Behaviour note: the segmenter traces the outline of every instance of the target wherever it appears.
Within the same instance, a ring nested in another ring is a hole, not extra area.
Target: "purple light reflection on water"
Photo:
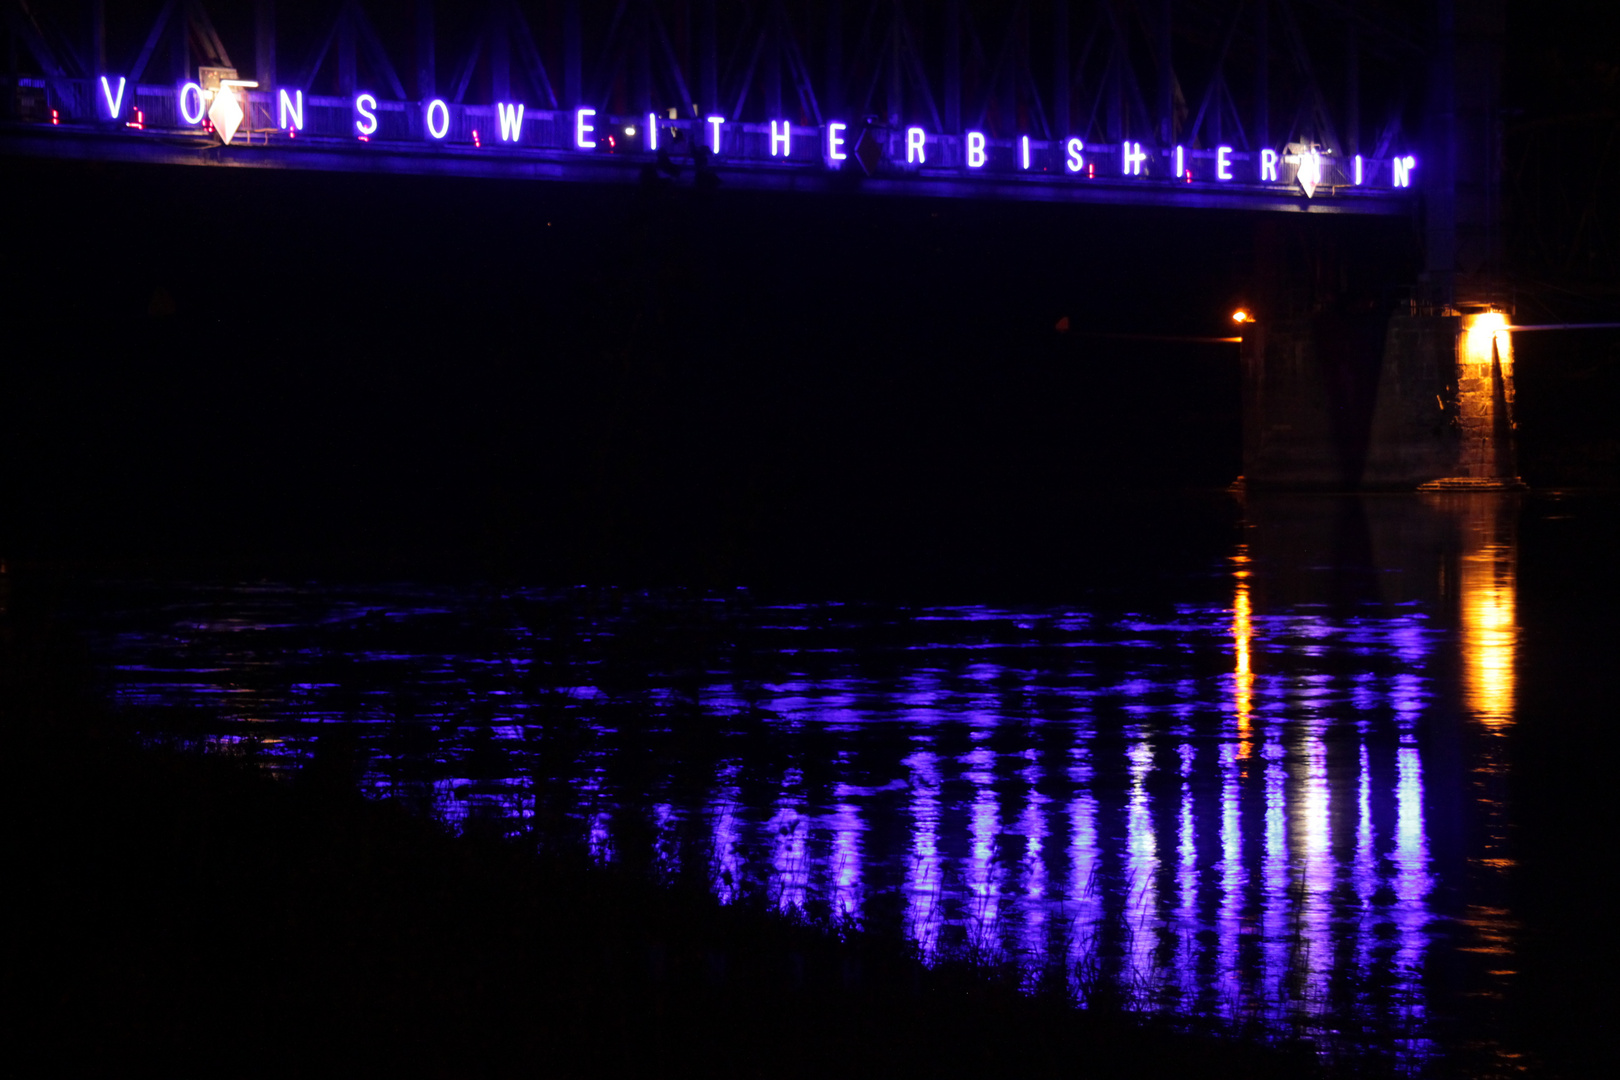
[[[1287,776],[1284,761],[1287,752],[1278,729],[1274,727],[1267,734],[1260,748],[1264,793],[1260,896],[1261,900],[1258,930],[1261,950],[1258,996],[1266,1005],[1287,1000],[1289,967],[1291,951],[1290,928],[1295,912],[1290,896],[1291,872],[1287,824]]]
[[[710,880],[719,900],[729,903],[739,898],[743,886],[743,862],[741,852],[742,831],[736,815],[741,802],[741,793],[735,782],[741,770],[739,762],[723,762],[717,772],[715,788],[706,809],[710,827]]]
[[[1128,947],[1124,950],[1122,975],[1140,985],[1152,986],[1156,972],[1158,897],[1157,879],[1159,867],[1158,842],[1151,811],[1151,797],[1147,788],[1148,775],[1155,769],[1154,752],[1147,726],[1142,724],[1126,734],[1130,741],[1126,749],[1128,781],[1124,854],[1126,869],[1126,890],[1123,920]]]
[[[910,770],[910,844],[903,888],[906,905],[906,924],[908,933],[928,952],[937,947],[942,914],[943,876],[943,859],[939,848],[940,802],[939,794],[942,784],[938,755],[928,751],[917,751],[901,762]]]
[[[751,886],[775,902],[861,918],[886,890],[902,912],[904,928],[930,956],[965,944],[1037,965],[1062,956],[1082,993],[1106,991],[1136,1008],[1333,1040],[1393,1045],[1396,1065],[1414,1070],[1435,1053],[1424,972],[1438,938],[1420,734],[1444,694],[1430,660],[1447,633],[1412,605],[1267,606],[1250,555],[1233,558],[1225,599],[1141,614],[972,607],[895,610],[837,604],[751,609],[705,603],[701,620],[739,642],[697,664],[631,652],[638,620],[682,629],[689,609],[654,596],[602,602],[542,592],[512,594],[504,632],[471,643],[457,632],[472,604],[449,591],[374,597],[314,589],[206,590],[161,607],[143,605],[104,638],[122,703],[135,711],[183,707],[210,718],[208,738],[223,747],[251,744],[283,770],[315,753],[333,723],[356,727],[379,795],[430,790],[448,818],[504,816],[517,832],[553,798],[597,858],[618,859],[630,816],[650,826],[653,866],[673,875],[683,859],[702,857],[718,897],[731,902]],[[582,658],[559,669],[536,658],[564,637]],[[1501,684],[1512,658],[1497,645],[1486,673]]]
[[[1103,914],[1102,884],[1100,880],[1100,849],[1097,824],[1098,810],[1097,800],[1092,791],[1093,771],[1089,763],[1090,747],[1083,745],[1070,749],[1072,764],[1067,771],[1074,793],[1067,810],[1070,841],[1068,889],[1063,911],[1069,920],[1070,945],[1068,959],[1073,967],[1095,962],[1098,930]]]
[[[1239,968],[1246,876],[1243,859],[1242,810],[1242,780],[1244,769],[1241,742],[1229,737],[1220,744],[1221,812],[1220,831],[1221,857],[1220,872],[1221,898],[1216,919],[1216,979],[1211,991],[1217,1015],[1229,1022],[1237,1022],[1246,1012],[1242,1004],[1244,983]]]
[[[800,770],[789,768],[784,775],[773,815],[768,822],[772,846],[771,864],[773,868],[771,893],[782,907],[803,908],[810,895],[812,869],[808,856],[808,844],[811,819],[804,812],[804,799],[798,792],[803,780]]]
[[[1194,797],[1191,783],[1197,748],[1191,743],[1182,743],[1177,747],[1180,763],[1181,786],[1177,827],[1177,867],[1176,882],[1178,902],[1174,917],[1177,933],[1188,945],[1182,950],[1188,960],[1194,955],[1193,948],[1198,929],[1198,905],[1200,890]],[[1197,966],[1189,961],[1177,965],[1179,998],[1183,1003],[1198,997]]]
[[[962,775],[972,786],[973,794],[968,808],[970,849],[963,866],[966,908],[964,929],[968,943],[978,948],[994,949],[995,934],[1001,914],[1001,889],[1004,870],[997,841],[1002,834],[999,801],[994,787],[995,777],[992,768],[996,757],[988,747],[979,747],[960,757],[960,764],[970,767]]]

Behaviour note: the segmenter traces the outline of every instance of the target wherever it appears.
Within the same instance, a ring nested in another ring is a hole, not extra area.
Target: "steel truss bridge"
[[[594,181],[641,180],[795,190],[848,189],[917,194],[1341,213],[1408,214],[1437,146],[1430,86],[1436,65],[1432,12],[1392,0],[716,0],[491,0],[463,5],[342,0],[171,0],[106,4],[105,0],[3,0],[10,58],[0,143],[8,153],[147,162]]]

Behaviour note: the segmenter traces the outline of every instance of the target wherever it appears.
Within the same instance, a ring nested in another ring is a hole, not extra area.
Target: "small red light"
[[[51,123],[54,125],[59,125],[59,114],[57,109],[50,110],[51,116]]]
[[[359,135],[358,137],[359,141],[369,142],[369,136],[365,135]]]
[[[1087,178],[1094,178],[1095,172],[1095,167],[1094,163],[1088,165]]]
[[[1193,178],[1190,168],[1186,172],[1185,178],[1187,183],[1191,183]]]
[[[473,129],[471,134],[476,148],[481,148],[481,143],[477,129]]]

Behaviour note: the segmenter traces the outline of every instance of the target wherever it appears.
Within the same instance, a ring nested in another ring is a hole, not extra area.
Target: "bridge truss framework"
[[[282,33],[274,0],[218,7],[219,25],[201,0],[166,0],[147,23],[97,0],[78,8],[36,0],[4,0],[11,61],[2,141],[12,152],[139,161],[612,181],[652,176],[789,190],[844,189],[964,196],[1378,214],[1409,214],[1418,159],[1407,152],[1429,57],[1401,4],[1340,0],[1019,0],[1012,2],[849,0],[790,5],[788,0],[615,0],[598,4],[493,0],[464,10],[423,0],[372,17],[360,0],[315,1],[298,11],[311,34]],[[202,109],[223,78],[258,84],[231,88],[245,116],[227,146]],[[253,67],[233,61],[226,37],[250,38]],[[1364,97],[1379,97],[1378,121],[1365,123]]]

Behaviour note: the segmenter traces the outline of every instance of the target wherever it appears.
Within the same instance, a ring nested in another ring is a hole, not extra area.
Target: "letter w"
[[[524,116],[524,104],[518,104],[514,106],[507,103],[497,103],[502,141],[518,141]]]

